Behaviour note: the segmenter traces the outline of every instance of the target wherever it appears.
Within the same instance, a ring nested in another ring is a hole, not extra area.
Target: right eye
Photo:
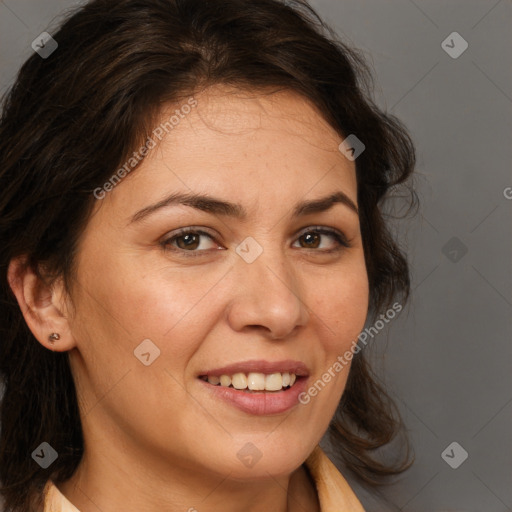
[[[161,241],[161,244],[164,249],[182,253],[187,256],[197,256],[211,249],[219,249],[219,245],[215,241],[212,235],[204,231],[192,228],[183,228],[175,232],[169,234],[165,239]]]

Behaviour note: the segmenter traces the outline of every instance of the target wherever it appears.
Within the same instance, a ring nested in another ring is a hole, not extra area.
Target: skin
[[[10,281],[28,325],[40,343],[51,350],[69,351],[70,363],[77,386],[85,443],[85,456],[75,475],[59,488],[81,512],[102,510],[153,511],[293,512],[319,510],[315,487],[302,465],[326,431],[344,389],[349,367],[340,372],[306,405],[298,404],[284,413],[265,416],[252,415],[211,397],[197,376],[202,371],[253,359],[304,361],[310,371],[308,388],[347,350],[365,325],[369,291],[358,214],[342,203],[333,204],[328,210],[293,218],[293,209],[299,201],[317,199],[341,190],[357,205],[356,166],[337,150],[342,139],[310,103],[294,93],[248,94],[217,86],[195,96],[199,104],[147,156],[141,166],[98,202],[81,238],[76,263],[76,277],[68,294],[61,280],[48,287],[18,260],[11,262]],[[137,222],[129,223],[135,213],[175,192],[204,193],[242,205],[247,211],[247,219],[241,220],[177,204],[163,208]],[[183,238],[163,245],[179,229],[190,225],[208,232],[193,249],[199,256],[189,256]],[[152,340],[162,353],[149,367],[142,364],[132,353],[144,338]],[[235,252],[237,245],[251,235],[264,250],[250,265]],[[260,460],[250,469],[241,463],[236,454],[249,441],[263,454]],[[316,225],[341,231],[351,244],[344,248],[329,234],[314,235]],[[50,332],[59,332],[62,338],[52,346],[47,340]],[[174,105],[161,115],[164,120],[176,109]]]

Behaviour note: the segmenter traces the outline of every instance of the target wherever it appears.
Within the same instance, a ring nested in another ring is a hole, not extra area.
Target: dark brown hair
[[[379,110],[371,99],[373,78],[361,54],[344,44],[304,0],[95,0],[72,12],[53,35],[59,48],[46,59],[34,53],[23,65],[11,90],[4,96],[0,130],[0,375],[5,389],[1,405],[0,466],[1,494],[8,512],[26,511],[50,477],[57,483],[70,479],[82,458],[83,442],[76,392],[66,353],[48,351],[37,341],[28,328],[6,278],[10,260],[23,254],[36,273],[45,268],[45,276],[63,276],[69,291],[73,281],[76,247],[96,201],[92,191],[103,185],[149,135],[156,116],[165,102],[177,102],[211,85],[224,84],[248,91],[292,90],[308,99],[342,137],[354,133],[367,147],[356,161],[360,219],[370,290],[369,319],[375,319],[398,297],[406,301],[410,288],[408,263],[391,235],[381,208],[391,188],[407,181],[415,163],[414,146],[401,121]],[[334,448],[350,470],[367,482],[378,482],[381,476],[396,474],[407,467],[409,455],[392,464],[379,461],[374,450],[391,442],[401,427],[400,416],[361,352],[355,355],[344,394],[329,429]],[[46,471],[33,462],[30,454],[44,439],[60,453],[58,458]]]

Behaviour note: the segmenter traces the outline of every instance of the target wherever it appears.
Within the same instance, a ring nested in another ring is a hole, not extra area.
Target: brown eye
[[[187,234],[175,238],[177,245],[180,249],[195,249],[199,246],[200,240],[200,236],[197,234]]]
[[[296,241],[300,244],[300,248],[309,249],[318,249],[318,252],[330,252],[339,250],[350,247],[350,245],[344,234],[338,231],[321,227],[310,229],[302,233]]]
[[[304,243],[303,247],[308,248],[316,248],[319,246],[320,242],[320,235],[317,233],[310,232],[303,235],[299,238],[300,241],[301,239]]]
[[[186,229],[182,229],[168,236],[160,242],[161,246],[166,250],[172,251],[175,253],[182,254],[188,256],[196,256],[203,255],[210,252],[213,249],[221,249],[215,241],[212,235],[201,230],[188,228]]]

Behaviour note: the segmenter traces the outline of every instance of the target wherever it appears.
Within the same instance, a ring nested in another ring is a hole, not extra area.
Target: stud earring
[[[60,334],[56,333],[51,333],[48,338],[51,344],[52,342],[52,344],[56,341],[60,339]]]

